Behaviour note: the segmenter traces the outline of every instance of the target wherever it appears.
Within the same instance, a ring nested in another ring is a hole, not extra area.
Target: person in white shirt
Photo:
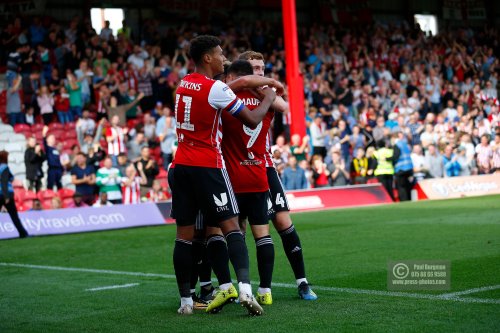
[[[111,28],[110,27],[110,21],[106,20],[105,23],[105,27],[103,28],[102,29],[100,33],[100,37],[102,40],[109,41],[110,38],[113,34],[113,32]]]
[[[312,143],[313,149],[313,155],[326,156],[325,139],[329,133],[326,129],[326,124],[322,120],[322,116],[318,113],[315,118],[310,127],[310,135]]]
[[[429,167],[426,159],[423,153],[422,147],[419,145],[414,145],[413,150],[411,154],[411,158],[413,166],[414,176],[415,177],[417,181],[419,181],[423,180],[426,176],[429,170]]]
[[[137,70],[141,69],[144,65],[144,60],[148,58],[149,56],[148,52],[142,49],[139,45],[135,45],[134,48],[134,52],[128,57],[127,62],[130,63],[134,65]]]

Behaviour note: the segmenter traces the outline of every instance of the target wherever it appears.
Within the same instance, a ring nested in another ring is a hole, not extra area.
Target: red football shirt
[[[223,157],[226,162],[226,167],[235,193],[260,192],[267,191],[269,188],[267,180],[265,154],[266,156],[266,138],[273,116],[273,112],[268,112],[263,120],[255,129],[251,129],[240,122],[239,120],[227,113],[223,114],[222,118],[223,130],[226,134],[222,142]],[[246,105],[249,110],[253,110],[260,105],[260,100],[251,93],[246,91],[242,91],[237,94],[240,100]]]
[[[175,159],[176,165],[183,165],[216,168],[225,168],[221,150],[222,130],[221,113],[226,113],[231,116],[237,115],[245,106],[225,83],[211,79],[198,73],[194,73],[184,77],[179,84],[176,93],[175,115],[178,141],[178,148]]]

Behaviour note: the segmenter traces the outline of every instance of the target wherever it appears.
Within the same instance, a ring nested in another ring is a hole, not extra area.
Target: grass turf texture
[[[298,300],[296,288],[273,288],[274,305],[265,307],[265,316],[250,318],[239,305],[228,305],[219,315],[208,315],[200,311],[189,317],[177,315],[178,297],[175,280],[171,278],[131,276],[0,266],[0,332],[288,332],[364,331],[368,332],[409,331],[458,331],[491,332],[500,330],[500,304],[483,304],[431,299],[421,299],[317,290],[319,300],[314,302]],[[500,284],[500,196],[491,196],[456,200],[397,204],[385,206],[295,214],[293,218],[302,240],[309,280],[317,286],[354,288],[386,291],[387,261],[402,259],[429,260],[450,260],[452,264],[451,281],[452,289],[448,291],[417,293],[434,294],[447,293]],[[5,241],[0,241],[0,262],[168,274],[174,274],[171,260],[175,226],[155,227]],[[293,275],[283,252],[279,236],[273,231],[276,249],[274,282],[294,283]],[[462,296],[495,300],[500,299],[499,289]],[[248,240],[251,262],[252,280],[258,281],[253,240]],[[85,289],[139,282],[135,287],[90,292]]]

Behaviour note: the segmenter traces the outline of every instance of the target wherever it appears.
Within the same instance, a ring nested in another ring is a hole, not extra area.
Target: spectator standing
[[[48,165],[47,188],[48,189],[52,190],[55,184],[58,190],[62,188],[61,179],[64,171],[63,166],[61,163],[61,156],[59,151],[56,146],[56,140],[54,134],[47,135],[49,128],[45,125],[42,131],[44,147],[47,159]]]
[[[92,130],[87,129],[84,122],[78,121],[76,125],[76,130],[78,142],[80,146],[80,149],[84,154],[88,154],[90,149],[99,144],[102,135],[104,123],[106,122],[105,118],[102,118],[99,122],[98,127],[94,136]]]
[[[154,179],[159,173],[159,169],[157,163],[151,158],[150,153],[150,148],[146,146],[141,149],[141,155],[139,160],[134,163],[138,173],[141,174],[141,168],[146,177],[146,183],[144,184],[141,183],[141,196],[145,196],[152,186]]]
[[[75,191],[82,195],[82,199],[86,204],[90,206],[94,203],[95,199],[94,195],[95,189],[96,178],[95,171],[93,166],[87,164],[87,156],[81,152],[76,155],[76,164],[72,167],[71,172],[72,184],[76,185],[75,186]]]
[[[288,161],[288,165],[283,171],[282,176],[282,180],[285,190],[299,190],[308,188],[308,181],[306,177],[305,172],[301,167],[297,165],[298,161],[295,155],[291,155]]]
[[[117,168],[113,167],[112,161],[110,157],[105,157],[102,168],[98,169],[96,176],[96,183],[99,188],[99,193],[107,192],[108,200],[115,204],[122,204],[122,195],[120,186],[122,178],[122,176]]]
[[[60,123],[64,124],[73,121],[70,110],[70,105],[69,94],[68,94],[65,86],[61,86],[59,93],[55,95],[54,100],[54,107],[57,113],[58,118]]]
[[[136,162],[141,156],[141,152],[144,147],[148,147],[148,145],[145,139],[144,133],[140,132],[139,132],[135,135],[134,139],[128,141],[127,144],[127,148],[128,159],[133,162]]]
[[[459,175],[460,171],[460,164],[458,163],[456,154],[453,152],[453,148],[451,145],[447,145],[444,150],[443,159],[445,174],[446,177],[455,177]]]
[[[108,143],[108,154],[112,160],[114,166],[118,166],[118,154],[126,152],[125,137],[128,131],[127,127],[123,128],[119,126],[119,120],[120,120],[118,115],[114,115],[111,119],[111,127],[107,128],[105,134],[106,140]]]
[[[312,142],[313,150],[313,155],[318,155],[324,158],[326,155],[326,149],[325,144],[326,138],[328,134],[325,123],[323,122],[321,114],[318,113],[315,117],[313,122],[310,127],[311,138]]]
[[[377,164],[374,174],[382,185],[383,185],[389,195],[394,202],[395,199],[393,191],[394,171],[393,162],[392,164],[393,156],[393,149],[389,148],[389,145],[383,140],[377,142],[378,149],[374,152],[374,157],[376,158]]]
[[[470,176],[472,172],[472,166],[469,162],[466,155],[466,150],[463,146],[459,146],[457,149],[457,161],[460,166],[460,171],[458,176]]]
[[[40,109],[40,112],[43,118],[44,125],[48,125],[52,122],[54,110],[53,109],[54,104],[54,100],[53,96],[49,93],[47,86],[42,86],[40,89],[40,93],[38,97],[37,98],[38,105]]]
[[[22,111],[22,106],[21,99],[19,91],[21,84],[22,78],[19,74],[13,81],[12,87],[8,88],[7,93],[7,98],[6,113],[7,113],[10,125],[13,126],[16,124],[20,124],[24,123],[24,117]]]
[[[330,173],[326,165],[323,161],[322,157],[319,155],[314,155],[312,159],[311,168],[312,172],[313,188],[329,187],[329,179]]]
[[[159,202],[164,201],[169,199],[169,195],[163,190],[161,184],[159,180],[155,180],[154,179],[152,188],[148,192],[146,195],[146,199],[149,201],[154,202]]]
[[[36,143],[36,138],[30,137],[28,140],[28,146],[25,152],[24,158],[26,170],[26,178],[29,182],[29,190],[39,191],[41,187],[41,181],[43,177],[42,165],[46,158],[45,154],[41,148],[40,144]]]
[[[70,112],[72,120],[76,118],[80,118],[82,115],[83,103],[82,98],[82,94],[81,90],[82,86],[81,82],[78,81],[71,71],[67,71],[67,83],[66,88],[69,94],[70,108]]]
[[[346,168],[345,161],[341,157],[338,151],[334,150],[331,155],[333,160],[328,164],[327,169],[329,172],[329,186],[344,186],[348,185],[350,175]]]
[[[368,159],[365,155],[365,152],[363,148],[358,148],[354,157],[351,162],[350,171],[350,177],[354,185],[355,184],[365,184],[367,181],[367,173],[369,169],[369,164]]]
[[[437,149],[435,144],[431,144],[428,146],[428,150],[425,157],[426,157],[426,162],[429,167],[429,174],[430,178],[442,178],[444,175],[444,164],[442,156],[440,154]]]
[[[296,161],[297,163],[303,160],[307,160],[307,156],[309,152],[309,142],[310,138],[307,135],[302,138],[302,143],[299,134],[294,134],[291,138],[291,145],[290,149],[291,155],[296,157]]]
[[[428,174],[429,170],[429,165],[428,167],[427,161],[423,153],[422,147],[419,145],[414,145],[413,148],[411,156],[413,166],[413,170],[415,179],[417,182],[422,180],[426,178]]]
[[[489,143],[489,135],[483,134],[481,137],[481,141],[479,145],[476,146],[475,151],[477,156],[476,161],[477,159],[477,164],[480,174],[486,174],[490,173],[491,167],[491,159],[493,155],[493,151]]]
[[[411,191],[413,179],[413,166],[411,156],[411,149],[406,137],[402,131],[399,131],[394,137],[395,143],[393,150],[394,152],[393,157],[395,176],[396,186],[400,202],[401,201],[406,201],[411,200]]]
[[[141,202],[141,197],[144,195],[141,195],[142,189],[141,191],[142,186],[146,185],[147,181],[146,174],[145,176],[143,165],[139,163],[136,168],[133,164],[129,165],[126,170],[126,176],[122,180],[122,195],[124,204],[136,204]]]
[[[20,236],[20,238],[24,238],[28,236],[27,232],[20,221],[14,199],[14,190],[12,184],[14,178],[8,167],[8,152],[4,150],[0,152],[0,208],[5,207],[10,217]]]
[[[491,144],[492,150],[493,151],[492,156],[492,168],[491,172],[494,173],[499,173],[500,171],[500,132],[497,132],[494,140]]]

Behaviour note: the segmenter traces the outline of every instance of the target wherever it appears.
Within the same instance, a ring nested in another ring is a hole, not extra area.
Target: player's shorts
[[[268,224],[269,219],[268,215],[272,209],[272,205],[270,200],[269,191],[263,192],[236,193],[237,202],[240,210],[240,217],[243,219],[248,218],[248,222],[252,225],[264,225]]]
[[[174,183],[174,169],[176,168],[169,168],[168,171],[168,179],[167,177],[169,187],[172,193],[173,193]],[[175,219],[174,210],[173,211],[173,206],[171,206],[170,217],[173,219]]]
[[[269,217],[271,219],[273,218],[275,213],[285,211],[290,211],[289,205],[287,199],[286,194],[279,175],[274,167],[266,167],[268,182],[272,205],[272,211]]]
[[[172,191],[172,208],[175,213],[176,224],[183,226],[194,225],[199,211],[204,215],[206,225],[213,226],[218,226],[218,222],[226,220],[239,214],[237,202],[226,170],[224,169],[189,166],[181,165],[177,164],[174,169],[173,174],[174,181]]]

